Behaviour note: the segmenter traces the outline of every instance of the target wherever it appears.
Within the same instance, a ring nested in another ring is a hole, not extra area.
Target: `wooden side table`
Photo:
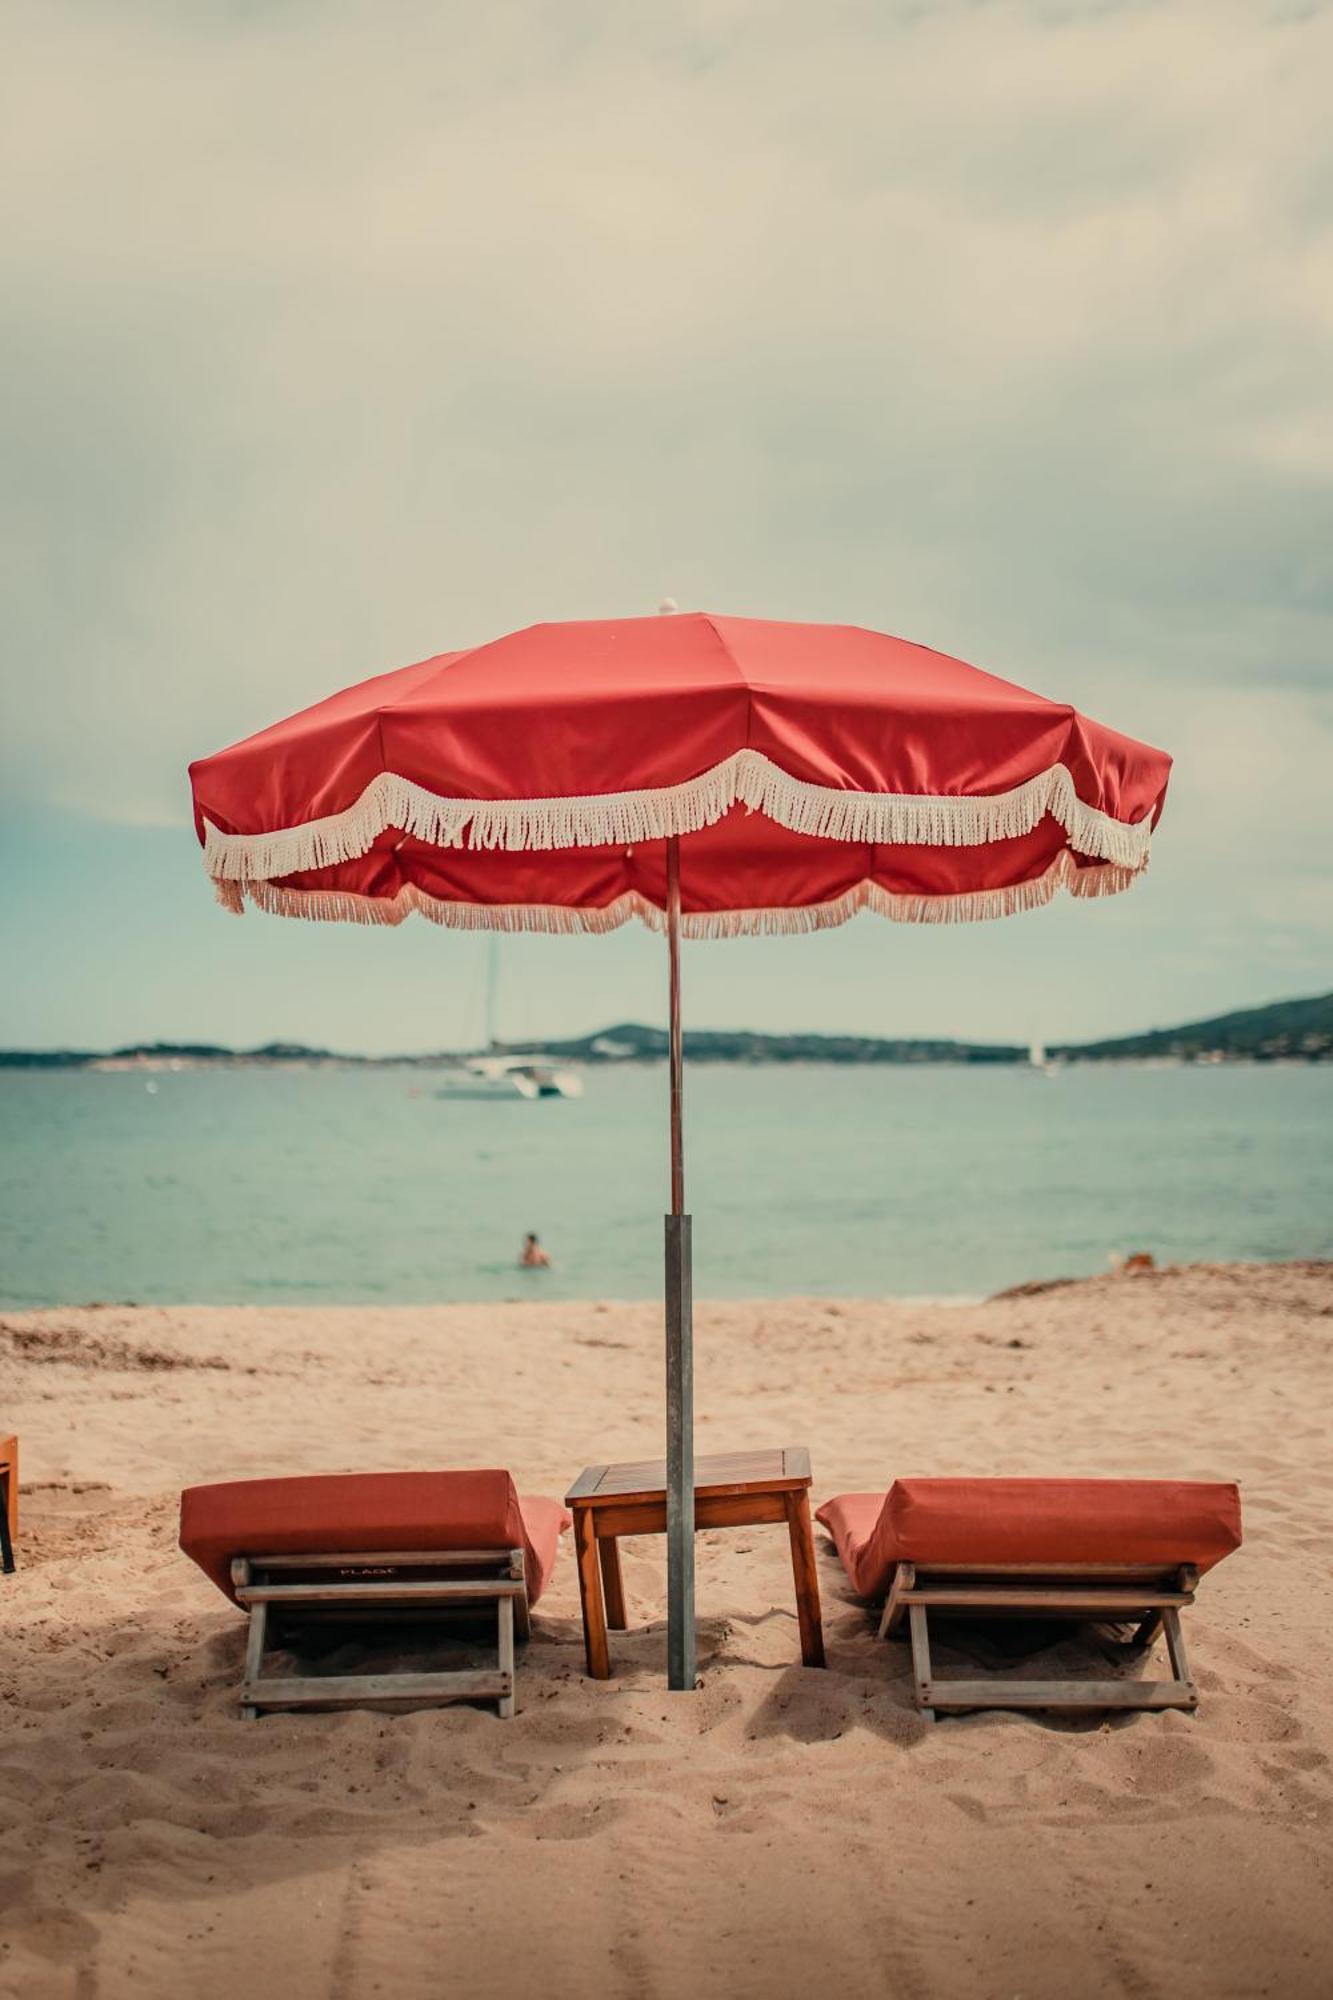
[[[621,1631],[628,1625],[617,1538],[666,1532],[666,1469],[664,1460],[586,1467],[565,1497],[573,1516],[588,1675],[601,1680],[611,1678],[608,1626]],[[788,1526],[803,1663],[816,1668],[825,1665],[819,1594],[809,1502],[811,1475],[808,1450],[802,1447],[712,1455],[695,1460],[695,1526],[699,1529],[785,1522]]]
[[[5,1573],[12,1573],[15,1568],[13,1546],[18,1524],[18,1440],[16,1436],[0,1437],[0,1565]]]

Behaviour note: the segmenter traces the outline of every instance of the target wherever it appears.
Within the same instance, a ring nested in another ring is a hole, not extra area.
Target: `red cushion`
[[[1204,1571],[1242,1543],[1239,1490],[1231,1483],[1102,1479],[956,1478],[909,1478],[896,1481],[888,1493],[847,1493],[825,1503],[816,1515],[831,1535],[856,1593],[871,1598],[884,1595],[899,1561],[984,1567],[1015,1564],[1168,1566],[1189,1563]]]
[[[509,1473],[500,1469],[299,1476],[229,1482],[189,1488],[181,1496],[180,1546],[228,1597],[233,1596],[230,1565],[234,1556],[268,1554],[345,1553],[520,1547],[525,1551],[528,1602],[536,1603],[554,1572],[560,1534],[571,1518],[559,1503],[541,1497],[519,1498]]]

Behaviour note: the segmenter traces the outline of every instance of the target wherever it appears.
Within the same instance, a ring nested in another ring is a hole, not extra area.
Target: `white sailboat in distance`
[[[535,1101],[542,1098],[577,1098],[583,1094],[583,1079],[576,1071],[556,1059],[539,1054],[511,1055],[497,1049],[496,1023],[499,971],[499,935],[493,933],[489,940],[486,994],[486,1053],[464,1059],[457,1068],[444,1074],[434,1096],[441,1099],[476,1101]]]

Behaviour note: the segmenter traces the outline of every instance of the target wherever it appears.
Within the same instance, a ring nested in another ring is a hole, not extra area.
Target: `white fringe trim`
[[[373,779],[354,806],[322,819],[262,834],[225,834],[206,820],[205,866],[214,880],[265,881],[338,864],[366,853],[382,833],[393,827],[434,846],[521,851],[634,844],[699,831],[741,803],[797,833],[859,844],[969,846],[1024,836],[1049,813],[1063,826],[1078,853],[1132,870],[1144,866],[1150,847],[1151,817],[1135,825],[1122,822],[1080,800],[1069,770],[1060,763],[1009,791],[980,797],[865,793],[818,786],[793,778],[758,751],[743,749],[699,777],[675,787],[580,797],[492,801],[442,798],[390,772]]]
[[[865,909],[896,922],[955,924],[988,921],[1045,906],[1062,888],[1079,898],[1100,898],[1127,890],[1143,870],[1108,865],[1080,869],[1069,852],[1063,852],[1042,876],[1018,885],[946,896],[893,895],[872,882],[861,883],[835,900],[802,906],[681,914],[681,932],[686,938],[715,939],[744,935],[788,935],[835,928]],[[232,913],[243,914],[246,898],[266,913],[309,920],[397,926],[415,912],[440,925],[455,929],[558,934],[608,933],[635,919],[660,932],[666,928],[664,911],[637,892],[628,892],[606,906],[494,905],[436,899],[408,884],[392,898],[376,898],[343,891],[290,889],[267,882],[217,882],[218,900]]]

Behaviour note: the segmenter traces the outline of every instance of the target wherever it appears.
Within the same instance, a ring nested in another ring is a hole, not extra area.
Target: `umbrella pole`
[[[680,893],[678,836],[667,840],[667,927],[669,966],[669,1026],[671,1211],[665,1218],[665,1269],[667,1430],[668,1684],[670,1690],[693,1690],[697,1684],[694,1603],[694,1507],[692,1273],[691,1217],[684,1209],[684,1173],[682,1111],[683,1059],[680,1001]]]

